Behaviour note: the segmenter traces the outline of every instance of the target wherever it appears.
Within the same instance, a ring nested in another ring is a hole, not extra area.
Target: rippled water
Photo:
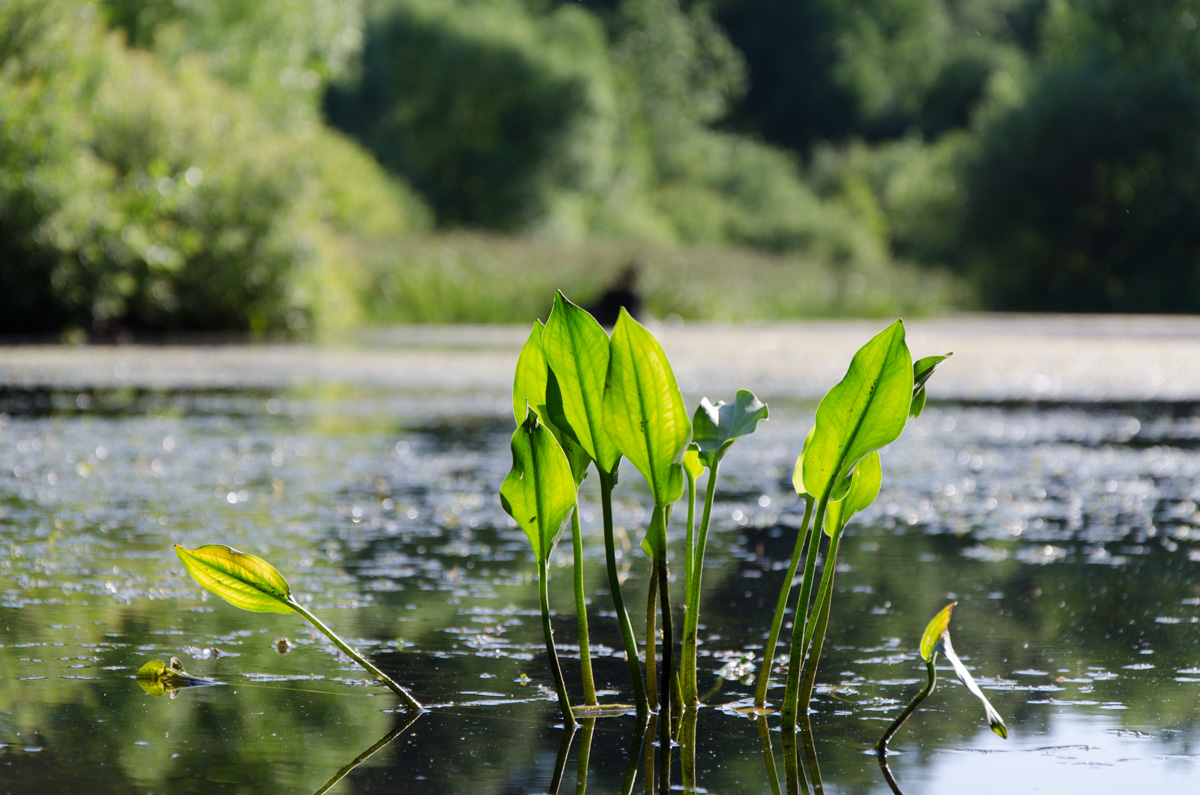
[[[510,464],[511,410],[501,389],[429,390],[421,384],[334,382],[323,385],[126,387],[11,384],[0,395],[0,788],[14,792],[316,792],[394,729],[404,729],[334,785],[336,792],[538,792],[550,787],[564,738],[542,651],[532,553],[494,496]],[[864,751],[921,684],[918,638],[927,620],[950,600],[958,600],[952,631],[956,648],[1010,726],[1008,742],[990,734],[976,701],[944,671],[940,687],[893,741],[892,772],[908,793],[1181,791],[1197,778],[1200,734],[1200,412],[1190,399],[1083,402],[936,401],[931,406],[883,455],[884,489],[875,505],[850,526],[839,560],[838,593],[812,717],[819,773],[827,792],[888,792],[875,760]],[[801,515],[789,479],[815,406],[803,398],[772,400],[770,421],[726,458],[705,571],[700,689],[714,688],[699,716],[696,785],[709,793],[771,792],[768,768],[756,723],[723,707],[749,697],[753,683],[736,680],[762,643]],[[312,609],[432,708],[407,727],[394,698],[295,616],[248,614],[200,592],[171,551],[215,541],[254,552],[273,562]],[[576,734],[565,754],[560,792],[575,790],[586,745],[588,791],[620,792],[631,775],[645,788],[645,748],[633,717],[617,715]],[[608,701],[628,698],[626,675],[609,609],[601,544],[593,535],[586,547],[597,677]],[[618,492],[618,524],[628,532],[626,600],[637,606],[646,595],[646,560],[635,547],[649,513],[632,468]],[[551,599],[568,682],[578,692],[568,544],[555,557]],[[156,699],[131,678],[143,662],[173,656],[191,673],[223,683]],[[596,494],[585,484],[584,529],[598,530]],[[783,738],[769,732],[779,776],[785,775]]]

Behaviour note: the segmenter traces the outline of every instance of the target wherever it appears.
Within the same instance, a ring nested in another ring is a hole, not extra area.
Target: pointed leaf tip
[[[187,570],[200,585],[235,606],[248,611],[286,613],[293,612],[290,588],[285,578],[270,564],[256,556],[236,550],[224,545],[205,545],[191,551],[176,543],[175,551]]]

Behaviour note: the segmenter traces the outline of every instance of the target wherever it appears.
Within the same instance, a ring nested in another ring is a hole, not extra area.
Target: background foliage
[[[867,285],[907,283],[906,311],[951,305],[1030,310],[1195,312],[1200,291],[1200,147],[1200,9],[1196,0],[870,0],[853,4],[824,0],[290,0],[188,2],[180,0],[7,0],[0,13],[0,331],[26,333],[71,331],[107,337],[124,329],[302,331],[376,319],[456,320],[492,286],[465,275],[445,312],[414,284],[442,283],[426,255],[455,226],[526,241],[499,243],[508,269],[487,278],[521,279],[522,259],[562,247],[561,278],[595,282],[622,265],[578,275],[613,250],[654,263],[667,252],[736,249],[729,262],[779,256],[779,274],[735,309],[714,288],[700,305],[671,299],[671,279],[646,278],[651,305],[687,304],[685,316],[779,316],[774,292],[823,272],[890,274]],[[805,312],[846,312],[848,306],[799,300]],[[896,306],[880,294],[862,306]]]

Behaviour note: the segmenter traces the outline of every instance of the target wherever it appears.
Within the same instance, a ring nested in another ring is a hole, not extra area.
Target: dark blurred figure
[[[635,285],[640,267],[636,261],[626,266],[616,279],[596,301],[586,306],[586,310],[604,327],[611,328],[616,324],[622,306],[633,318],[640,318],[643,310],[643,301]]]

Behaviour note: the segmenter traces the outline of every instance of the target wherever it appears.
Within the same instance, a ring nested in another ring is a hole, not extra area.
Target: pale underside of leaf
[[[942,652],[951,664],[957,677],[967,688],[974,695],[982,702],[989,725],[993,732],[1003,738],[1007,739],[1007,728],[1002,718],[994,708],[978,686],[968,670],[956,654],[951,644],[949,632],[945,630],[941,637],[937,650]]]

